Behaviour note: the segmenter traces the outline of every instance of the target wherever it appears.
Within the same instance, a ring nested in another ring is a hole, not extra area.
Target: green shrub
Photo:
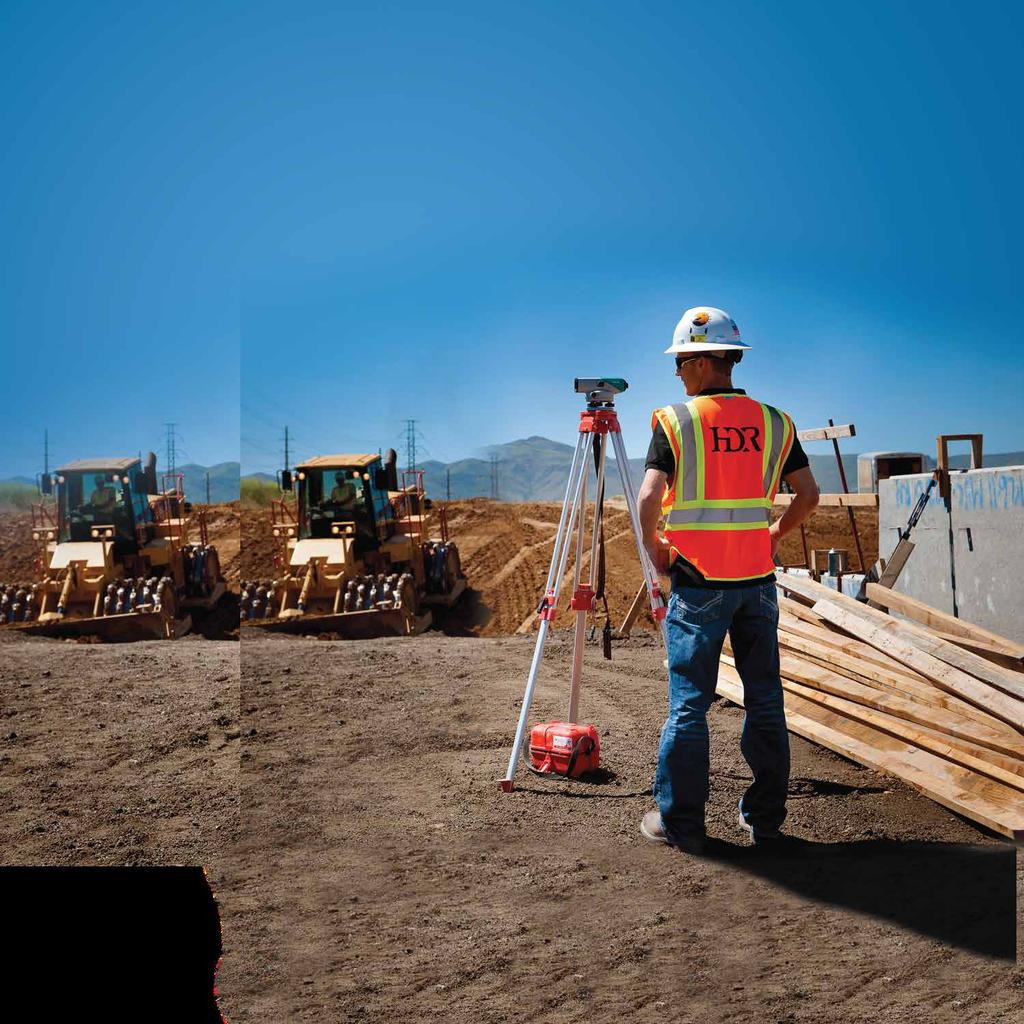
[[[37,503],[41,500],[36,487],[18,482],[1,482],[0,487],[0,505],[22,509],[28,509],[32,504]]]
[[[252,477],[243,477],[240,482],[240,496],[242,502],[262,506],[268,506],[271,501],[282,496],[276,482],[267,481]]]

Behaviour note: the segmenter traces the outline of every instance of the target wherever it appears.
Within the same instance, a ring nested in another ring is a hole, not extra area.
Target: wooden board
[[[916,647],[912,642],[824,598],[813,607],[815,611],[877,649],[894,656],[916,669],[940,687],[1020,730],[1024,730],[1024,702],[999,691],[982,681]]]
[[[879,580],[879,585],[886,588],[893,587],[915,547],[914,543],[908,539],[900,539],[885,565]]]
[[[870,493],[832,493],[828,494],[822,493],[819,497],[818,504],[823,507],[859,507],[878,508],[878,495]],[[787,506],[791,504],[796,495],[789,493],[777,493],[773,501],[774,506]]]
[[[925,626],[950,634],[985,642],[1002,652],[1024,660],[1024,645],[977,625],[932,607],[918,600],[874,583],[869,583],[866,588],[867,596],[877,604],[906,616]]]
[[[826,440],[837,438],[856,436],[855,424],[842,424],[819,428],[811,428],[797,431],[797,437],[801,442],[806,441]]]
[[[942,805],[1014,840],[1024,841],[1024,811],[1017,790],[986,778],[924,750],[916,749],[902,741],[871,727],[850,720],[788,693],[785,698],[787,726],[790,731],[866,766],[897,777]],[[739,705],[743,705],[742,684],[734,668],[723,664],[719,669],[718,693]]]
[[[849,659],[858,667],[854,669],[847,668],[847,660],[834,656],[827,658],[818,657],[811,652],[814,647],[813,643],[798,640],[791,646],[793,639],[789,634],[779,632],[780,652],[791,652],[802,660],[849,678],[854,681],[927,707],[942,709],[951,714],[977,723],[1002,737],[1004,742],[1013,744],[1019,741],[1020,734],[1009,725],[968,703],[940,689],[923,677],[911,678],[876,667],[870,662]]]
[[[1019,674],[992,663],[983,658],[935,636],[926,628],[914,622],[895,619],[883,612],[869,607],[855,600],[821,585],[808,578],[781,573],[778,584],[809,598],[820,598],[842,608],[938,660],[986,683],[1019,702],[1024,701],[1024,681]],[[834,617],[822,615],[828,621],[840,626]],[[900,660],[912,664],[907,658],[901,656]],[[847,626],[841,626],[851,633]]]
[[[1000,649],[980,640],[952,634],[930,627],[930,631],[937,637],[964,649],[1008,670],[1020,673],[1024,671],[1024,660],[1013,655],[1005,653]]]
[[[961,738],[1012,757],[1024,758],[1024,738],[992,729],[942,708],[929,707],[907,698],[885,693],[843,677],[789,655],[783,655],[780,660],[782,675],[799,683],[905,720],[927,726],[956,738]]]
[[[842,697],[822,692],[795,682],[783,680],[785,690],[860,723],[861,722],[915,746],[930,752],[1024,793],[1024,762],[1013,761],[1017,770],[1006,770],[984,756],[977,757],[937,731],[921,729],[901,718],[878,712]]]

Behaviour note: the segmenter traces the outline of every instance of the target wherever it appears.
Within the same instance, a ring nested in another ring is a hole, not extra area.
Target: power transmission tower
[[[413,470],[417,469],[416,454],[416,425],[417,421],[414,419],[406,419],[406,446],[407,450],[406,465],[406,469]]]
[[[286,472],[289,468],[289,430],[288,426],[284,426],[284,469]]]
[[[491,481],[491,498],[495,500],[499,500],[499,462],[497,453],[492,453],[490,457]]]
[[[166,433],[166,455],[167,473],[171,474],[175,474],[177,451],[176,445],[177,441],[176,430],[176,422],[165,423]]]
[[[450,474],[450,468],[446,467],[446,499],[449,503],[451,499]]]
[[[206,504],[209,505],[210,503],[210,475],[208,470],[206,473]]]

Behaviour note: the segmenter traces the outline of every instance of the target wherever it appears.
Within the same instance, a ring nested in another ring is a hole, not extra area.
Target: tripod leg
[[[636,497],[631,484],[625,448],[620,431],[609,434],[612,438],[617,462],[619,469],[639,557],[647,586],[653,616],[659,625],[664,645],[667,651],[668,644],[667,629],[665,621],[665,602],[661,592],[660,581],[657,573],[644,546],[636,502]]]
[[[605,477],[606,434],[595,436],[594,444],[599,445],[595,507],[592,529],[589,574],[589,601],[577,601],[573,659],[570,684],[570,694],[567,721],[574,724],[577,720],[587,612],[593,607],[593,598],[597,577],[597,547],[600,530]],[[574,597],[580,597],[579,586],[581,575],[585,511],[581,515],[577,540]],[[589,476],[589,466],[586,471]]]
[[[555,582],[554,577],[555,569],[559,561],[560,549],[560,544],[565,526],[566,518],[570,508],[570,499],[574,492],[574,486],[577,480],[577,473],[580,457],[587,442],[587,435],[580,432],[577,436],[577,445],[575,450],[564,497],[559,522],[556,531],[556,540],[551,563],[545,589],[545,595],[550,593]],[[586,457],[583,461],[586,467]]]
[[[575,616],[573,661],[571,672],[569,705],[567,721],[571,723],[576,721],[578,710],[578,695],[582,664],[585,629],[586,609],[577,608]],[[589,461],[583,468],[583,481],[581,491],[581,507],[577,525],[575,560],[573,582],[573,596],[578,595],[582,569],[583,542],[586,520],[586,504],[587,478],[589,474]]]
[[[505,777],[498,785],[503,792],[511,792],[517,760],[525,734],[529,714],[544,646],[551,620],[554,615],[569,548],[568,540],[572,533],[579,507],[581,490],[588,471],[588,460],[593,434],[580,434],[577,451],[581,456],[579,462],[575,460],[567,489],[554,547],[548,585],[541,611],[542,616],[514,740]],[[569,496],[571,492],[572,496],[571,512],[569,508]]]

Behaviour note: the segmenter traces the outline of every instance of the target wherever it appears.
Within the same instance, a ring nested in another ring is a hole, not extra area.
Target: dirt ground
[[[20,636],[0,630],[0,807],[0,856],[5,864],[221,864],[226,850],[237,840],[239,819],[239,643],[205,641],[197,637],[113,645],[86,644]]]
[[[245,638],[242,647],[242,795],[246,826],[220,892],[226,951],[221,973],[222,1009],[233,1023],[262,1020],[639,1021],[1011,1021],[1024,1010],[1024,972],[1015,966],[1015,851],[903,786],[794,737],[789,831],[805,842],[786,856],[765,857],[743,845],[734,810],[748,776],[737,746],[742,711],[718,701],[712,711],[713,791],[708,827],[718,841],[706,859],[643,844],[637,824],[652,802],[648,792],[665,700],[661,649],[647,636],[618,645],[610,664],[590,648],[584,676],[583,716],[601,727],[604,773],[591,783],[541,780],[521,771],[516,793],[499,794],[532,647],[532,638],[474,639],[428,634],[405,640],[314,643],[285,637]],[[567,634],[559,632],[548,646],[532,719],[562,717],[570,650]]]

